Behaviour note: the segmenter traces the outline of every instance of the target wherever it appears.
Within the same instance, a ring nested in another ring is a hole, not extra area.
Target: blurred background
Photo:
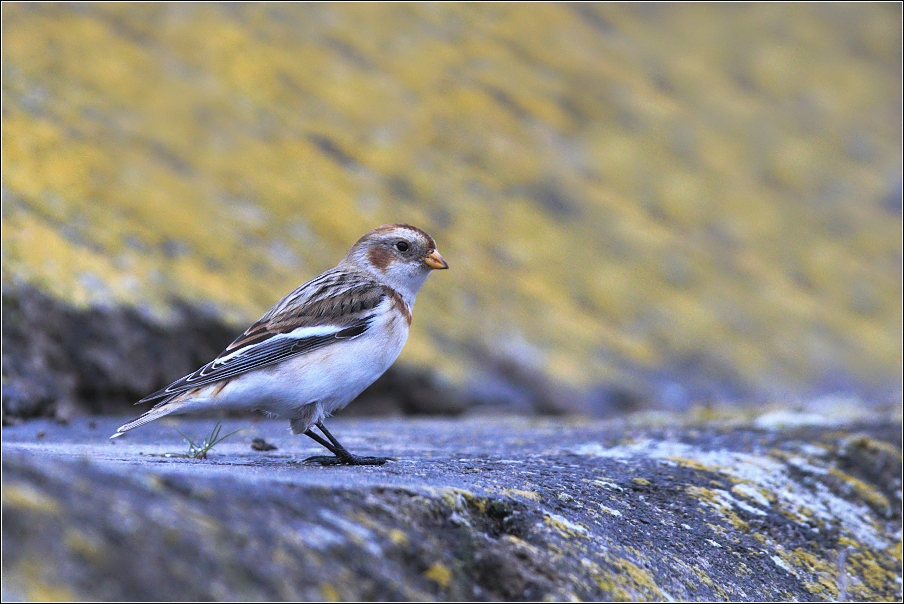
[[[122,407],[208,360],[289,290],[335,264],[361,234],[385,222],[408,222],[429,231],[453,269],[431,277],[418,299],[411,336],[397,365],[361,410],[376,412],[541,412],[603,416],[627,410],[721,405],[776,406],[843,400],[857,406],[900,404],[902,350],[901,5],[893,3],[796,5],[464,4],[3,4],[2,168],[3,418]]]

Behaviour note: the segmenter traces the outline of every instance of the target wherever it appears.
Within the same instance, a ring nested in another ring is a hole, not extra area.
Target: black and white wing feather
[[[280,301],[263,317],[240,336],[212,361],[199,369],[141,400],[137,404],[161,399],[168,400],[182,393],[228,379],[244,373],[270,365],[360,336],[370,328],[376,316],[375,309],[392,293],[386,287],[360,274],[333,269],[302,285]]]

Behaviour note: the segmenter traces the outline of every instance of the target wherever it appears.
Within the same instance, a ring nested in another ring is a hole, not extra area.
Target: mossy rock
[[[677,397],[740,398],[838,389],[869,394],[900,391],[901,346],[900,5],[708,6],[556,5],[268,5],[24,4],[3,5],[3,285],[29,284],[78,307],[126,305],[162,320],[178,321],[174,298],[213,313],[240,330],[296,285],[334,264],[357,237],[382,222],[416,223],[434,235],[453,269],[430,280],[421,296],[403,362],[438,367],[445,379],[464,384],[483,368],[470,351],[479,349],[578,389],[611,384],[659,401]]]

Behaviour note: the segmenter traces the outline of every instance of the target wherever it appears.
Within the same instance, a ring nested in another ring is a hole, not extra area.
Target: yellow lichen
[[[448,587],[452,577],[452,573],[446,566],[439,562],[436,562],[428,569],[423,573],[425,577],[437,583],[442,589]]]
[[[537,492],[532,490],[512,489],[506,489],[501,492],[505,495],[513,497],[517,496],[532,500],[533,501],[538,501],[543,497]]]
[[[888,498],[875,487],[864,482],[834,467],[829,469],[829,473],[840,480],[861,500],[883,513],[887,510],[891,510]]]
[[[864,434],[856,434],[844,438],[841,443],[846,448],[853,448],[875,453],[880,453],[886,455],[891,459],[900,463],[902,460],[902,451],[892,444],[882,440],[874,438]]]
[[[441,489],[438,491],[445,504],[451,507],[455,510],[464,510],[467,504],[474,507],[478,513],[484,513],[486,508],[486,499],[477,496],[473,493],[464,489],[450,487]]]
[[[73,552],[95,564],[99,564],[103,560],[104,544],[99,540],[76,528],[68,528],[64,534],[63,543]]]
[[[764,487],[745,481],[738,480],[731,490],[732,492],[755,502],[765,507],[777,500],[776,494]]]
[[[342,600],[342,599],[338,591],[334,586],[330,584],[325,583],[320,586],[321,592],[325,601],[333,602],[337,602]]]
[[[4,507],[8,506],[24,508],[46,514],[57,515],[60,513],[60,507],[56,500],[42,493],[32,486],[27,484],[14,483],[2,485],[2,503]]]
[[[889,547],[886,551],[891,555],[897,560],[899,564],[902,562],[902,540],[900,537],[893,545]]]
[[[812,593],[825,597],[836,598],[838,594],[839,569],[836,560],[827,560],[814,553],[799,547],[788,553],[781,550],[782,557],[794,568],[797,573],[804,573],[812,579],[805,582],[805,587]]]
[[[389,537],[392,542],[396,545],[407,545],[409,541],[408,536],[402,531],[398,529],[391,529],[389,532]]]
[[[725,500],[719,490],[708,489],[704,487],[691,486],[686,488],[687,493],[703,501],[706,505],[715,509],[734,527],[739,530],[746,532],[750,530],[749,524],[739,517],[733,508],[730,502]],[[709,524],[710,528],[715,532],[720,534],[724,534],[724,528]]]
[[[599,588],[616,601],[660,600],[664,599],[664,595],[649,572],[629,560],[619,557],[612,557],[605,560],[606,564],[615,568],[614,572],[605,569],[599,564],[587,558],[581,560],[582,567],[586,569]]]
[[[695,460],[679,457],[671,456],[666,458],[675,462],[682,466],[694,469],[705,472],[712,472],[714,468],[711,468]]]
[[[54,581],[58,575],[55,568],[48,568],[44,560],[30,560],[26,559],[12,566],[8,569],[4,569],[4,588],[18,588],[27,600],[34,601],[61,602],[73,602],[79,599],[70,586],[60,585]]]
[[[874,552],[862,548],[850,552],[848,556],[848,564],[863,580],[864,586],[873,591],[871,597],[891,591],[896,583],[896,579],[898,571],[892,567],[887,568],[880,564]],[[856,594],[852,586],[852,595]],[[863,597],[865,591],[858,596]]]
[[[548,513],[544,515],[544,523],[557,531],[564,537],[570,538],[579,536],[586,537],[588,533],[587,528],[581,524],[572,522],[561,516]]]
[[[897,14],[891,4],[834,10],[761,3],[739,12],[708,4],[672,12],[661,27],[653,27],[630,5],[463,5],[286,4],[275,19],[265,4],[226,9],[216,5],[7,3],[3,5],[2,183],[4,189],[2,282],[34,284],[75,305],[125,303],[167,316],[173,296],[214,308],[230,321],[251,322],[296,285],[335,263],[358,236],[378,223],[402,220],[422,225],[434,235],[453,269],[427,284],[418,304],[434,309],[430,323],[416,320],[402,359],[434,367],[452,379],[466,380],[474,363],[455,342],[525,342],[537,351],[535,368],[568,383],[587,385],[625,377],[624,367],[654,368],[664,360],[711,353],[748,384],[799,383],[814,380],[826,370],[814,348],[844,360],[846,372],[867,384],[882,384],[900,368],[900,236],[888,173],[900,153],[896,129],[860,116],[892,114],[899,81]],[[628,36],[636,53],[608,43],[598,24]],[[806,113],[788,99],[807,98],[820,90],[818,108]],[[869,200],[861,204],[834,203],[840,181],[846,198]],[[561,250],[582,249],[581,263]]]

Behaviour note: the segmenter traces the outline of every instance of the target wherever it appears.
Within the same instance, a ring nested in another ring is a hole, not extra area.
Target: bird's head
[[[439,253],[432,237],[417,227],[405,224],[393,224],[379,227],[361,237],[350,250],[343,262],[371,274],[400,292],[404,297],[413,299],[429,274],[434,270],[448,269],[448,264]]]

